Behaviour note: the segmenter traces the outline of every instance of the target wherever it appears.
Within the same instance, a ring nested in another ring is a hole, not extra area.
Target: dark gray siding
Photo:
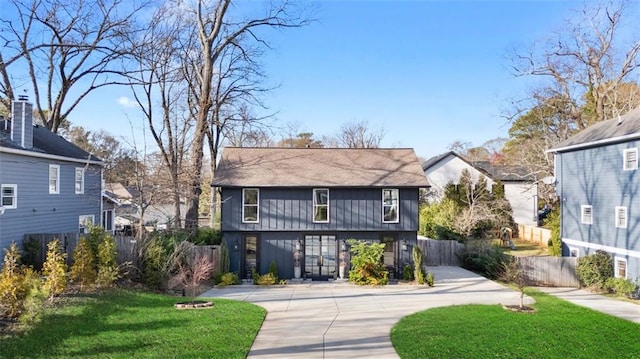
[[[12,241],[21,244],[25,233],[43,233],[78,232],[79,215],[93,215],[96,224],[100,224],[101,190],[101,180],[100,167],[90,165],[85,172],[85,183],[84,194],[75,194],[75,167],[83,167],[83,163],[75,163],[50,160],[39,158],[0,153],[0,184],[17,184],[17,209],[7,209],[0,219],[0,248],[9,246]],[[49,164],[56,164],[60,166],[60,194],[49,194],[48,179]]]
[[[330,219],[329,223],[313,223],[313,216],[312,188],[296,188],[292,189],[278,188],[260,188],[259,224],[242,223],[242,189],[236,188],[224,188],[222,194],[222,231],[236,231],[236,230],[261,232],[266,231],[310,230],[315,231],[418,231],[418,189],[400,189],[399,193],[400,201],[399,223],[382,223],[382,189],[338,188],[330,188],[329,215]]]
[[[627,258],[628,264],[628,278],[633,279],[640,275],[640,216],[640,170],[630,171],[623,171],[623,149],[640,147],[639,141],[586,149],[558,154],[556,166],[556,176],[559,180],[558,191],[562,205],[562,236],[565,241],[564,255],[569,255],[568,247],[580,247],[580,256],[592,253],[601,246],[615,257]],[[628,228],[616,228],[615,223],[615,206],[627,206]],[[593,212],[593,225],[581,223],[581,205],[591,205]],[[578,245],[575,241],[584,242]]]

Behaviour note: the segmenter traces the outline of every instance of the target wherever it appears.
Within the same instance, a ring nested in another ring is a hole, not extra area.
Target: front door
[[[397,243],[395,237],[391,236],[383,236],[382,241],[384,244],[383,262],[385,266],[389,272],[389,279],[393,279],[397,278],[396,275],[396,257],[397,249],[396,251]]]
[[[305,235],[304,254],[304,259],[305,271],[308,278],[319,280],[325,280],[330,278],[334,278],[335,271],[337,270],[337,254],[336,237],[332,235]]]

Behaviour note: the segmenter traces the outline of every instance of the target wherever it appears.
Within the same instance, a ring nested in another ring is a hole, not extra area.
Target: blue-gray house
[[[26,233],[67,233],[84,231],[88,223],[100,224],[103,219],[102,206],[102,161],[45,128],[32,123],[32,105],[25,100],[13,101],[11,119],[0,119],[0,251],[14,242],[20,246]]]
[[[634,280],[640,276],[640,171],[638,167],[638,150],[640,146],[640,107],[622,116],[595,124],[573,136],[549,151],[555,153],[555,164],[556,190],[561,202],[561,234],[563,245],[563,256],[581,256],[590,254],[600,249],[610,253],[614,261],[614,276]]]
[[[242,278],[247,278],[254,267],[259,273],[266,273],[272,261],[277,263],[279,277],[321,280],[347,276],[349,256],[346,241],[351,238],[386,244],[384,262],[390,270],[392,277],[401,274],[402,266],[411,263],[411,248],[417,242],[419,188],[428,187],[420,162],[412,149],[266,148],[225,148],[211,186],[217,187],[221,198],[222,235],[229,248],[231,271],[238,272]]]

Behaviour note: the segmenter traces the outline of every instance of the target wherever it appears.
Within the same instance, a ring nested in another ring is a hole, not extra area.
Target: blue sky
[[[583,2],[573,1],[363,1],[322,1],[316,13],[317,21],[306,27],[273,32],[268,36],[273,49],[263,60],[269,84],[280,86],[263,98],[272,111],[277,111],[275,122],[279,125],[296,122],[302,130],[313,132],[316,137],[334,134],[344,122],[368,121],[371,128],[385,128],[384,146],[413,147],[418,155],[427,158],[446,151],[448,146],[456,140],[470,142],[476,146],[499,136],[506,137],[509,126],[501,115],[509,106],[510,99],[522,96],[529,86],[527,78],[513,78],[508,57],[513,47],[528,47],[560,28],[573,9],[580,9]],[[89,97],[70,118],[73,123],[91,129],[102,128],[114,134],[130,136],[129,120],[140,128],[140,117],[132,110],[118,104],[118,98],[130,95],[125,87],[99,92]]]

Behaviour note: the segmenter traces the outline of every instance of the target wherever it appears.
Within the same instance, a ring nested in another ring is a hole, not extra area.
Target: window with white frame
[[[243,198],[242,217],[244,223],[259,223],[259,190],[254,188],[244,188],[243,191]]]
[[[313,189],[313,222],[317,222],[324,223],[329,222],[329,189]]]
[[[627,261],[625,258],[615,257],[615,277],[620,278],[627,278]]]
[[[75,193],[78,194],[83,194],[84,192],[84,177],[85,169],[81,167],[77,167],[79,168],[75,168]]]
[[[90,229],[91,225],[92,227],[94,223],[94,215],[80,215],[79,218],[79,233],[84,234],[88,233]]]
[[[638,168],[638,148],[633,148],[631,149],[627,149],[623,150],[623,170],[627,171],[632,170],[637,170]]]
[[[6,209],[13,209],[17,208],[17,184],[1,184],[0,201],[0,205]]]
[[[615,226],[618,228],[627,228],[627,207],[620,206],[616,206],[615,209]]]
[[[382,202],[383,223],[397,223],[399,220],[399,189],[382,189]]]
[[[60,166],[58,165],[49,165],[49,193],[52,194],[59,194],[60,192]]]
[[[570,258],[571,257],[579,257],[579,249],[574,247],[569,247]]]
[[[581,208],[581,222],[584,224],[591,224],[593,223],[593,219],[592,206],[590,205],[582,205]]]

